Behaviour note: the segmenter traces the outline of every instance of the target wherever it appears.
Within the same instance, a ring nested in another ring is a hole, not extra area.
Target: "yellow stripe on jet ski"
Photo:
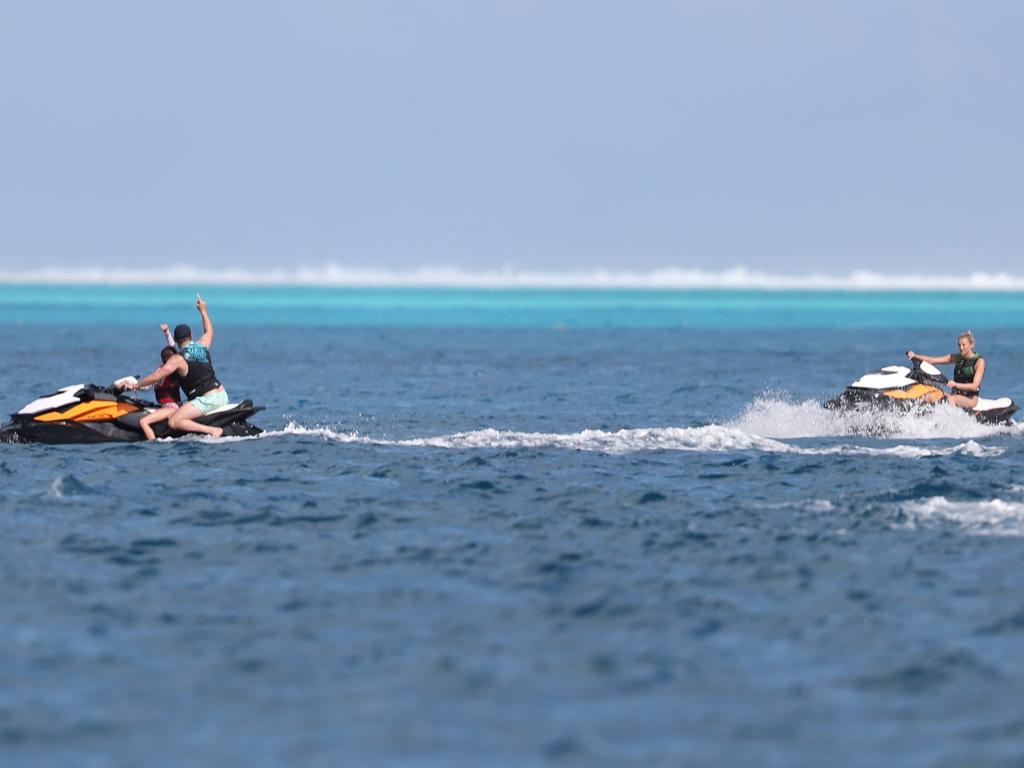
[[[43,422],[66,421],[86,422],[95,421],[112,420],[140,409],[136,406],[126,403],[111,401],[95,400],[84,403],[80,403],[63,412],[47,412],[36,416],[34,420]]]
[[[937,393],[943,397],[946,395],[939,389],[933,386],[917,383],[906,389],[890,390],[883,392],[884,395],[895,399],[919,399],[930,393]]]

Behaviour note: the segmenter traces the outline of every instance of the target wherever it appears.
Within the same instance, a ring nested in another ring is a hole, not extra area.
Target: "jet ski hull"
[[[82,444],[136,442],[146,440],[140,425],[141,418],[157,406],[108,388],[91,385],[66,388],[36,401],[12,416],[12,420],[0,427],[0,442],[15,442],[57,444]],[[260,428],[248,423],[247,418],[264,409],[247,400],[228,408],[222,409],[196,419],[199,423],[224,428],[224,436],[253,436],[263,432]],[[171,430],[166,420],[152,426],[157,438],[177,438],[189,433]]]

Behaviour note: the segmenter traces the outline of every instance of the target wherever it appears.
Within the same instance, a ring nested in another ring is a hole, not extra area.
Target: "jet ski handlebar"
[[[912,362],[913,367],[908,377],[918,382],[948,385],[950,380],[937,369],[929,364],[928,367],[931,371],[925,370],[922,366],[922,361],[918,359],[913,359]]]
[[[114,396],[118,401],[130,403],[142,407],[149,407],[153,404],[134,395],[133,391],[125,389],[120,380],[110,385],[88,384],[74,395],[84,402],[87,402],[95,399],[96,393],[103,393]]]

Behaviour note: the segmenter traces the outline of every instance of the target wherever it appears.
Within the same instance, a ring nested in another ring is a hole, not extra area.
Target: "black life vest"
[[[957,383],[973,383],[975,374],[976,364],[984,358],[978,353],[974,357],[968,358],[959,354],[954,371],[954,381]]]
[[[190,401],[220,387],[221,384],[217,378],[212,365],[212,358],[207,347],[193,341],[188,343],[182,348],[180,353],[187,363],[188,371],[184,376],[180,376],[180,385]]]

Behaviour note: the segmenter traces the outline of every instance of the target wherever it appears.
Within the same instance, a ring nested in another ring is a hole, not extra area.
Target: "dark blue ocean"
[[[1024,297],[1018,294],[391,290],[217,288],[203,291],[216,325],[213,360],[233,400],[250,398],[267,408],[252,420],[267,431],[261,438],[94,446],[0,445],[0,761],[5,766],[1024,766],[1024,435],[1018,427],[985,427],[952,408],[874,423],[825,411],[818,404],[866,371],[901,361],[906,348],[936,355],[954,351],[958,332],[971,327],[988,362],[985,394],[1024,400]],[[0,410],[5,415],[60,386],[150,372],[159,363],[160,322],[199,324],[192,288],[10,286],[0,289]]]

